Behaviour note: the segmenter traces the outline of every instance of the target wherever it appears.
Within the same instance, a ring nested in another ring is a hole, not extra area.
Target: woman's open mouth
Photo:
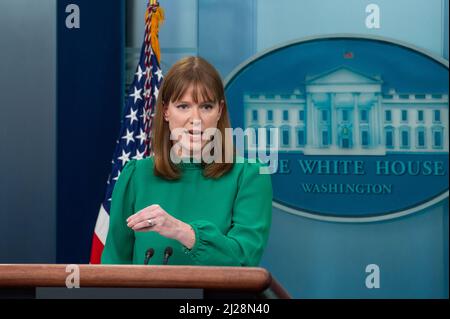
[[[190,136],[190,140],[201,140],[203,135],[203,132],[200,130],[189,130],[187,131],[189,138]]]

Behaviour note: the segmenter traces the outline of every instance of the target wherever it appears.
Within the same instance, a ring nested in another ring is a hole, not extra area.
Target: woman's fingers
[[[156,212],[154,211],[150,213],[152,214],[149,218],[149,215],[144,213],[133,219],[133,224],[128,226],[134,231],[139,232],[156,232],[165,237],[170,238],[175,238],[179,232],[179,225],[180,221],[174,218],[167,213],[161,209]]]
[[[131,216],[127,219],[127,226],[133,230],[139,232],[143,232],[154,231],[159,233],[164,236],[171,238],[175,234],[177,226],[176,220],[174,218],[158,205],[152,205],[143,209],[135,214]]]
[[[148,212],[153,212],[151,211],[159,210],[160,208],[160,206],[156,204],[152,205],[151,205],[128,217],[127,222],[132,221],[134,219],[139,217],[139,216]]]
[[[127,225],[128,227],[132,228],[138,224],[145,222],[149,223],[148,222],[148,220],[157,217],[151,212],[143,212],[143,213],[137,216],[128,222]]]
[[[151,228],[154,226],[149,224],[148,220],[140,222],[135,225],[131,227],[134,231],[151,230]]]
[[[141,221],[147,220],[153,217],[155,217],[155,213],[160,209],[160,205],[152,205],[143,209],[137,213],[133,215],[132,215],[126,220],[127,224],[128,227],[132,227],[138,223],[143,222]]]
[[[147,220],[142,221],[133,226],[132,229],[135,231],[156,231],[159,227],[160,218],[153,218],[152,220],[151,218],[151,223]]]

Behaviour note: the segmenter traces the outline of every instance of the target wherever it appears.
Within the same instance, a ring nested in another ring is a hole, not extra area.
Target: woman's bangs
[[[216,103],[219,99],[214,92],[218,92],[212,87],[214,85],[210,84],[209,85],[204,82],[196,81],[198,82],[193,83],[193,90],[192,95],[193,93],[192,99],[193,99],[195,103],[212,102]]]
[[[170,102],[174,103],[181,100],[191,86],[193,87],[191,99],[196,103],[211,102],[217,103],[221,98],[215,94],[216,90],[211,82],[191,79],[191,81],[186,81],[178,80],[175,84],[174,82],[173,91],[170,95],[172,97]]]

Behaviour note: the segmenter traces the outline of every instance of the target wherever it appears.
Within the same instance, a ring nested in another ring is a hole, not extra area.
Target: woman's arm
[[[133,174],[135,169],[136,161],[129,161],[121,173],[119,178],[115,185],[112,197],[109,228],[107,238],[101,260],[102,264],[133,264],[134,231],[127,227],[125,221],[129,216],[133,214],[134,206],[135,191],[132,179]]]
[[[272,210],[272,188],[270,175],[264,175],[259,173],[260,164],[254,164],[246,163],[244,170],[239,183],[239,188],[233,208],[232,223],[231,227],[227,233],[223,234],[216,225],[208,221],[201,220],[195,221],[190,223],[195,233],[195,243],[192,249],[185,249],[185,252],[199,265],[255,266],[259,264],[261,258],[268,239],[271,224]]]

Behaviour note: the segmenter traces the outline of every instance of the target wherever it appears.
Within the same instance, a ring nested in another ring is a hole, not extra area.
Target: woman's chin
[[[202,149],[207,144],[205,143],[197,142],[199,143],[192,143],[188,145],[183,144],[181,145],[182,147],[183,154],[187,154],[191,155],[195,153],[201,153]]]

